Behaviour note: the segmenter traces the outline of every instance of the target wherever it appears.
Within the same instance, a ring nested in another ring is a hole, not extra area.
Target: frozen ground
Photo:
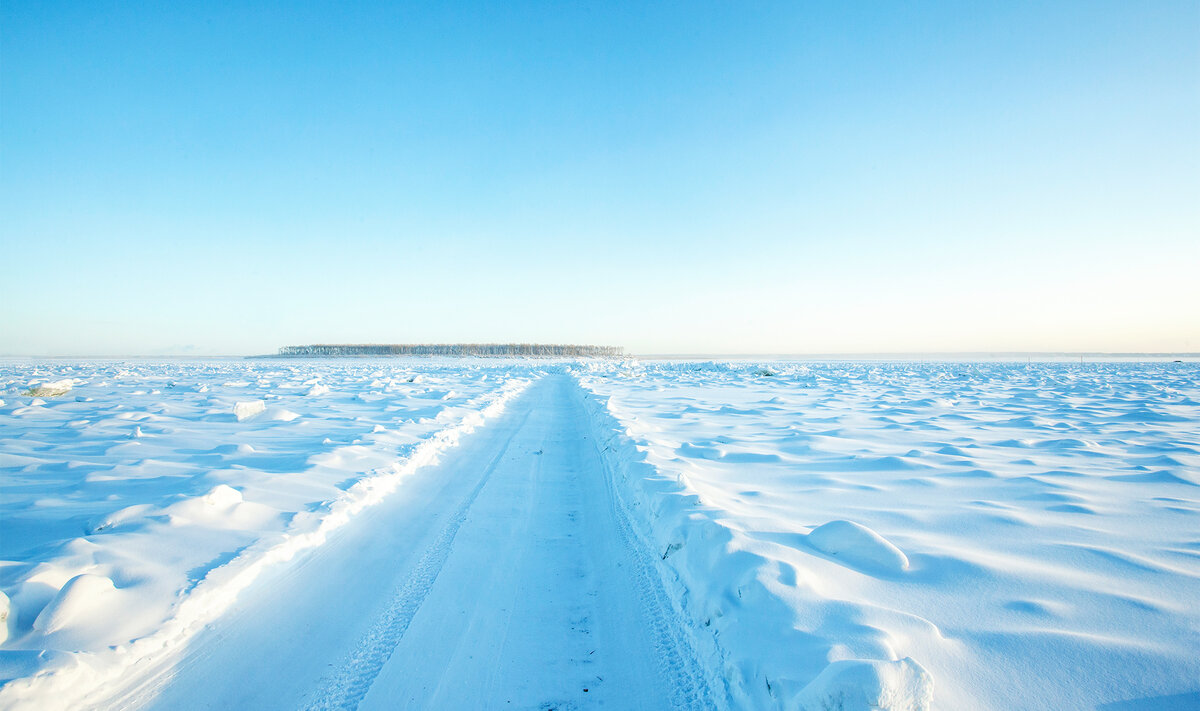
[[[0,708],[838,708],[936,709],[1188,709],[1200,707],[1200,379],[1195,364],[802,364],[351,360],[0,364],[0,588],[11,601],[0,658]]]

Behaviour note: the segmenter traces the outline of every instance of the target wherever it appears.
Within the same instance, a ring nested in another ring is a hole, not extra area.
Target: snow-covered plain
[[[832,677],[843,673],[853,689],[880,683],[912,687],[917,676],[906,662],[885,671],[829,662],[912,659],[932,680],[934,709],[1200,709],[1200,373],[1194,363],[1001,364],[967,363],[724,364],[683,362],[584,367],[582,385],[608,401],[595,417],[616,431],[609,443],[631,504],[676,580],[674,588],[695,625],[711,631],[707,662],[721,666],[738,706],[837,708]]]
[[[786,363],[354,359],[328,361],[0,362],[0,587],[7,618],[0,630],[0,708],[156,707],[161,708],[495,708],[1090,709],[1121,711],[1200,708],[1200,373],[1194,363]]]
[[[529,369],[496,366],[485,361],[444,363],[217,361],[188,363],[11,361],[0,368],[0,534],[0,613],[7,618],[0,634],[7,637],[0,654],[0,679],[17,679],[0,690],[0,706],[27,699],[34,707],[70,703],[71,694],[120,676],[128,666],[158,649],[176,646],[218,615],[268,566],[318,544],[361,509],[379,500],[420,464],[429,463],[529,382]]]

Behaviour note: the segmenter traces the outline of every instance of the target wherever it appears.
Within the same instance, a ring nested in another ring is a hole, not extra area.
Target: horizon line
[[[1163,357],[1200,358],[1200,352],[1136,351],[1026,351],[976,350],[972,351],[863,351],[829,352],[658,352],[628,353],[618,357],[646,359],[676,359],[699,358],[726,359],[759,358],[785,359],[880,358],[891,359],[926,358],[939,356],[984,358],[993,357],[1124,357]],[[152,359],[157,358],[177,360],[189,359],[256,358],[277,355],[268,353],[183,354],[128,353],[124,354],[19,354],[0,354],[1,359],[48,359],[59,360],[82,359]],[[371,357],[384,358],[410,358],[455,357],[442,355],[405,355],[377,356],[337,356],[341,358]]]

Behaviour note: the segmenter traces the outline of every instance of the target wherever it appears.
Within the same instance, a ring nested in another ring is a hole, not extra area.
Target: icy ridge
[[[128,643],[97,652],[50,652],[41,654],[44,665],[30,676],[13,679],[0,688],[0,707],[16,711],[35,708],[41,711],[100,706],[138,675],[169,659],[185,642],[231,606],[240,594],[269,566],[288,561],[303,551],[322,545],[328,536],[364,509],[375,504],[397,488],[404,479],[418,469],[436,461],[440,454],[457,445],[461,438],[504,411],[507,405],[531,384],[531,379],[513,376],[499,390],[474,399],[467,404],[470,411],[455,422],[416,444],[407,454],[387,467],[368,473],[320,511],[308,516],[297,516],[283,533],[268,536],[243,549],[231,561],[215,568],[182,597],[173,614],[156,632]]]
[[[612,410],[610,396],[602,395],[589,385],[586,375],[575,372],[594,434],[618,496],[638,537],[659,563],[658,571],[688,629],[693,648],[707,668],[709,688],[723,689],[731,707],[767,709],[887,709],[897,711],[927,711],[932,701],[933,682],[927,671],[912,659],[844,659],[829,663],[826,657],[812,658],[825,642],[800,630],[795,611],[779,593],[795,584],[792,573],[746,544],[744,534],[718,520],[721,510],[706,506],[684,476],[667,473],[646,458],[651,443],[638,438],[635,427]]]

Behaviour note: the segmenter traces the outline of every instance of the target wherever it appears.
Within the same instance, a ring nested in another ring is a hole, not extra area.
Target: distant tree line
[[[512,343],[508,344],[323,344],[280,347],[278,356],[291,357],[355,356],[483,356],[487,357],[508,356],[553,357],[618,357],[623,355],[623,347],[611,346]]]

